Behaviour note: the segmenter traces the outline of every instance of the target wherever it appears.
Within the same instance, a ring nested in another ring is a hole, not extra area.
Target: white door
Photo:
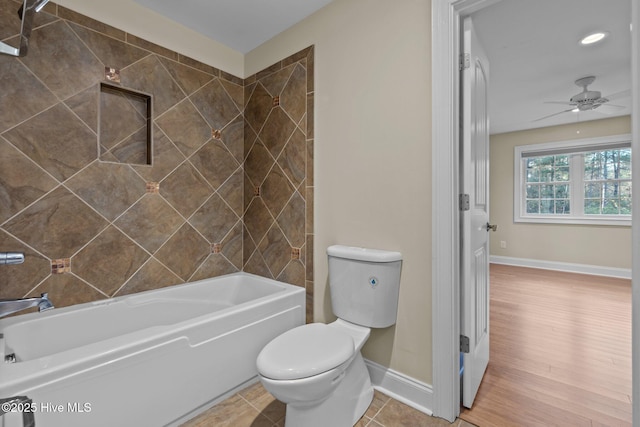
[[[464,18],[463,50],[461,83],[462,89],[462,137],[460,155],[460,179],[461,193],[468,196],[468,207],[463,207],[461,213],[461,290],[461,340],[468,338],[468,352],[464,352],[463,359],[464,366],[462,386],[463,390],[463,406],[471,408],[489,361],[489,184],[489,127],[487,97],[489,64],[474,32],[471,17]],[[462,196],[461,204],[467,205]]]

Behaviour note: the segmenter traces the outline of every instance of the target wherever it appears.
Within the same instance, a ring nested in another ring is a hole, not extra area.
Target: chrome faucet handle
[[[5,265],[22,264],[25,258],[24,253],[20,252],[0,252],[0,265],[5,264]]]
[[[48,299],[48,293],[42,293],[41,296],[41,300],[39,304],[38,303],[38,308],[39,312],[42,312],[51,309],[55,308],[54,307],[53,303]]]

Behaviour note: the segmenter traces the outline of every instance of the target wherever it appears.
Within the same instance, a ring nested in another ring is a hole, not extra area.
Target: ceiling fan
[[[544,103],[568,105],[572,107],[571,108],[549,115],[539,118],[533,121],[540,121],[561,114],[569,112],[586,111],[594,110],[606,104],[607,107],[620,108],[625,108],[624,106],[609,104],[609,101],[630,96],[630,90],[626,90],[602,97],[600,91],[589,90],[588,86],[592,84],[595,80],[595,76],[588,76],[576,80],[575,83],[578,86],[583,88],[583,91],[571,97],[569,102],[557,101],[549,101]]]

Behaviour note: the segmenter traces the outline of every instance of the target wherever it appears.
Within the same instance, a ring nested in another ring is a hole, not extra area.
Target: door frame
[[[460,412],[459,351],[460,317],[460,285],[459,270],[460,260],[458,195],[459,191],[458,167],[459,141],[459,87],[460,19],[501,0],[431,0],[432,22],[432,255],[432,403],[433,415],[453,422]],[[633,415],[634,425],[640,425],[640,267],[632,270],[633,284],[632,351],[633,359]],[[632,78],[632,146],[635,153],[640,153],[640,38],[640,30],[632,32],[631,72]],[[640,265],[640,196],[633,199],[633,232],[632,265]],[[630,0],[632,7],[632,28],[640,29],[640,7],[638,0]],[[640,174],[633,174],[633,186],[640,189]],[[634,170],[640,171],[640,155],[633,158]]]

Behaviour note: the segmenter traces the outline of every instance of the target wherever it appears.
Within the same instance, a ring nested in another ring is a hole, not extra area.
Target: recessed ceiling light
[[[580,44],[583,45],[590,45],[601,41],[609,35],[609,33],[607,32],[594,32],[584,37],[580,40]]]

